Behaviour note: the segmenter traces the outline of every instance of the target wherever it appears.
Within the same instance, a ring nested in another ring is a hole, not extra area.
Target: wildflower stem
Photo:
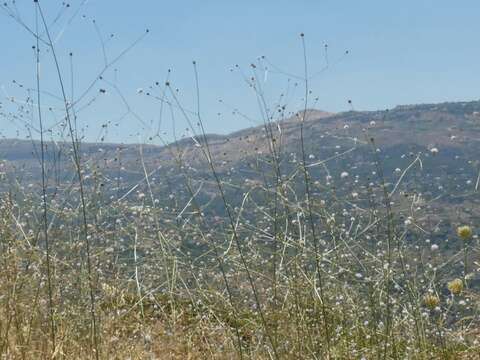
[[[37,104],[39,127],[40,136],[41,158],[42,205],[43,209],[43,230],[45,242],[46,252],[47,278],[49,309],[50,327],[52,346],[52,354],[54,354],[56,350],[56,334],[54,314],[53,295],[53,288],[51,270],[51,260],[50,245],[48,229],[48,216],[47,193],[47,187],[45,165],[45,152],[44,133],[42,116],[41,103],[40,78],[40,47],[38,25],[38,8],[35,6],[36,45],[35,49],[36,59],[36,73],[37,95]]]

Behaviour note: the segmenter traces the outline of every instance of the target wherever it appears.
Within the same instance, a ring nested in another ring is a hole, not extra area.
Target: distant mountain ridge
[[[440,120],[443,125],[447,122],[455,127],[455,120],[460,127],[465,120],[480,120],[480,101],[471,101],[469,102],[449,102],[434,104],[401,105],[389,110],[363,111],[350,111],[339,113],[333,113],[312,109],[308,109],[305,117],[306,123],[305,127],[311,130],[329,131],[338,129],[342,122],[346,126],[363,124],[377,120],[391,122],[402,120],[411,123],[413,122],[427,124],[435,120]],[[0,139],[0,159],[11,161],[22,159],[30,159],[34,153],[34,147],[38,147],[40,143],[36,140],[10,139]],[[259,126],[242,129],[225,135],[217,134],[207,134],[207,139],[213,145],[218,145],[239,137],[247,138],[264,130],[264,124]],[[87,153],[100,149],[113,150],[120,147],[125,150],[138,148],[140,144],[110,143],[106,142],[96,143],[82,142],[82,150]],[[279,121],[272,121],[268,123],[274,127],[279,125],[289,132],[297,128],[304,111],[300,111]],[[176,143],[169,144],[170,147],[189,147],[196,143],[191,137],[179,139]],[[141,146],[149,150],[157,149],[162,153],[166,146],[145,144]],[[70,147],[69,141],[56,143],[55,147]],[[46,141],[47,147],[54,147],[53,143]],[[444,128],[445,133],[454,129]],[[196,136],[199,141],[204,137]]]
[[[480,101],[396,106],[392,110],[376,111],[352,111],[335,114],[311,109],[307,110],[303,126],[305,147],[310,165],[322,160],[330,159],[322,167],[333,167],[327,171],[336,172],[347,166],[362,168],[362,163],[368,160],[372,148],[371,139],[380,151],[387,173],[408,165],[409,157],[422,153],[427,167],[432,161],[432,175],[438,176],[440,170],[447,174],[469,177],[471,182],[475,183],[480,157]],[[237,180],[252,177],[250,165],[260,158],[271,158],[272,136],[276,153],[281,164],[289,167],[300,158],[300,127],[304,112],[300,111],[280,120],[267,122],[263,125],[240,130],[227,135],[207,134],[207,139],[212,157],[220,173],[228,173],[233,167],[237,173]],[[98,143],[81,143],[82,160],[88,164],[96,163],[103,170],[118,172],[117,166],[120,162],[128,173],[141,175],[139,159],[142,154],[147,169],[168,168],[176,175],[175,169],[180,162],[188,168],[196,168],[195,175],[209,170],[201,147],[204,141],[203,136],[197,135],[177,141],[166,146],[130,144]],[[1,139],[0,144],[0,163],[3,168],[22,170],[23,178],[36,177],[39,170],[38,141],[7,139]],[[46,142],[47,161],[58,163],[57,169],[64,167],[71,172],[71,145],[67,142]],[[439,153],[432,157],[432,149]],[[164,177],[169,172],[163,171]]]

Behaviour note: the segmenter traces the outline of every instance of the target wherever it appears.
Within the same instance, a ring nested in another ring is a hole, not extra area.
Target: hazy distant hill
[[[467,153],[477,147],[480,140],[480,101],[399,106],[391,110],[362,112],[353,111],[335,114],[314,110],[308,110],[306,115],[305,132],[306,147],[316,151],[319,158],[324,158],[321,149],[328,153],[332,144],[346,146],[365,142],[365,136],[374,137],[377,145],[385,149],[397,146],[409,146],[424,149],[439,148],[439,157],[445,152],[457,150],[461,153]],[[268,152],[268,143],[265,139],[265,129],[263,125],[242,130],[226,135],[207,134],[213,156],[219,161],[235,162],[256,154]],[[281,118],[276,117],[268,123],[274,134],[281,142],[281,147],[286,150],[293,150],[298,146],[300,121],[302,112],[292,116]],[[183,159],[194,160],[199,151],[195,144],[202,141],[202,137],[198,135],[191,138],[184,138],[168,147],[162,146],[144,145],[144,154],[147,160],[170,160],[170,148],[183,151]],[[1,139],[0,144],[0,158],[14,164],[27,163],[34,158],[34,149],[39,143],[26,140]],[[139,146],[134,144],[82,143],[82,151],[91,157],[102,149],[107,153],[115,151],[120,147],[124,156],[137,157]],[[49,143],[47,147],[65,150],[69,148],[68,143]]]
[[[375,161],[379,161],[387,182],[393,187],[404,171],[418,156],[418,160],[403,176],[397,192],[418,196],[433,207],[431,221],[447,211],[454,218],[479,216],[480,124],[480,101],[400,106],[388,111],[350,112],[332,114],[314,110],[307,111],[304,130],[307,161],[318,196],[329,193],[331,188],[348,199],[351,193],[357,193],[360,199],[368,183],[379,180]],[[212,183],[212,178],[206,158],[202,152],[203,137],[199,135],[180,140],[168,146],[82,143],[81,150],[87,173],[101,173],[104,189],[127,199],[145,187],[144,172],[140,158],[142,152],[145,169],[152,179],[151,184],[160,201],[173,194],[179,198],[189,199],[184,184],[186,176],[201,189],[198,195],[205,203],[210,202],[212,211],[221,207],[215,205],[218,195]],[[249,128],[227,135],[207,135],[209,148],[222,181],[230,185],[228,196],[239,202],[245,183],[253,184],[263,181],[273,185],[273,174],[271,149],[273,145],[283,174],[294,177],[301,159],[300,142],[300,124],[303,113],[283,118],[273,118],[263,126]],[[39,143],[22,140],[0,140],[0,153],[3,171],[30,182],[39,175],[39,163],[35,152]],[[47,153],[51,186],[72,180],[72,164],[69,143],[48,143]],[[349,177],[341,178],[341,172],[348,172]]]

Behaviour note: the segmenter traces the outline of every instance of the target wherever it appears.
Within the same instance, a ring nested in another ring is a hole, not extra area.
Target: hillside
[[[334,114],[308,110],[304,126],[306,159],[313,181],[328,193],[334,185],[345,197],[358,186],[365,187],[371,181],[377,181],[375,160],[379,160],[386,180],[392,186],[402,176],[397,193],[416,194],[433,207],[435,214],[460,219],[479,216],[480,134],[480,101],[400,106],[391,110]],[[127,144],[81,143],[82,161],[89,166],[89,171],[103,174],[104,187],[109,191],[124,195],[137,184],[136,192],[145,191],[144,173],[140,160],[142,156],[146,171],[156,180],[152,183],[156,197],[166,199],[173,193],[186,196],[182,178],[186,175],[195,183],[205,183],[201,192],[215,209],[218,195],[212,188],[210,170],[202,146],[204,139],[199,135],[164,146]],[[209,147],[215,167],[224,182],[241,186],[246,182],[273,181],[272,155],[276,157],[282,171],[288,177],[296,173],[301,157],[299,138],[302,112],[273,119],[264,125],[246,129],[227,135],[207,135]],[[1,165],[24,182],[39,177],[38,142],[5,139],[0,141]],[[52,185],[71,181],[73,172],[69,143],[57,143],[46,144]],[[230,196],[237,199],[241,194],[230,188]],[[340,174],[346,170],[349,174],[348,179],[340,180]],[[418,160],[404,175],[403,172],[418,156]]]

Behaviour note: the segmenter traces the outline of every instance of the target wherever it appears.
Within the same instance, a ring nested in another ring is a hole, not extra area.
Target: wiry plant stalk
[[[40,78],[40,56],[38,22],[38,9],[36,6],[35,11],[36,39],[36,46],[35,50],[36,56],[36,74],[37,96],[38,119],[39,124],[41,155],[41,177],[42,193],[43,221],[43,230],[45,242],[46,254],[47,278],[49,308],[50,328],[52,347],[52,354],[55,354],[56,348],[55,320],[54,317],[53,292],[53,288],[51,270],[51,257],[49,236],[48,229],[49,228],[48,221],[47,189],[47,184],[45,166],[45,154],[44,133],[42,116],[41,103]]]
[[[79,144],[74,131],[70,115],[70,110],[59,64],[55,49],[46,20],[38,0],[35,0],[40,15],[42,20],[50,49],[51,49],[62,94],[63,101],[65,109],[65,115],[69,131],[76,171],[78,177],[82,216],[83,232],[86,249],[87,271],[89,288],[90,302],[90,312],[92,324],[94,348],[95,358],[98,360],[100,356],[100,351],[98,335],[96,310],[94,288],[91,256],[90,241],[88,234],[87,212],[83,178],[81,166],[81,161],[79,151]]]
[[[315,223],[312,205],[312,199],[310,189],[310,177],[306,162],[306,156],[304,138],[304,126],[308,105],[309,86],[308,83],[308,72],[306,48],[304,35],[302,32],[301,36],[303,52],[305,85],[304,102],[304,107],[302,117],[300,120],[300,140],[302,159],[302,168],[304,176],[305,194],[310,227],[314,248],[315,268],[318,284],[321,306],[327,351],[327,357],[331,359],[330,340],[330,332],[328,322],[326,307],[326,299],[324,289],[324,280],[321,272],[321,268],[318,239],[316,233]]]

